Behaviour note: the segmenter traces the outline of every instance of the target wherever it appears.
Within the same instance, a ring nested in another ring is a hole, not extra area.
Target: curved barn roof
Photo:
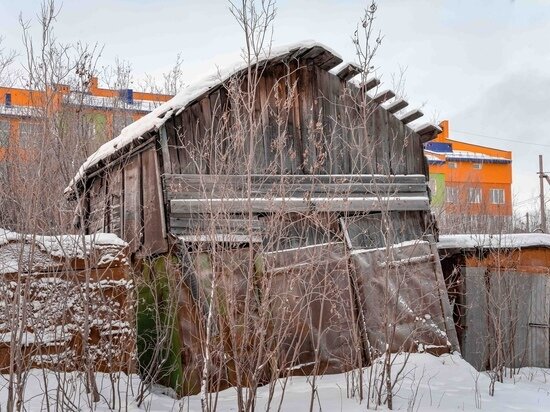
[[[84,162],[65,190],[65,195],[70,195],[73,191],[74,187],[101,163],[117,157],[124,152],[125,148],[141,140],[146,133],[157,130],[170,118],[172,114],[183,110],[190,104],[206,93],[210,91],[241,71],[247,68],[247,64],[241,58],[239,62],[217,70],[204,78],[191,84],[168,101],[164,103],[143,117],[126,127],[121,131],[120,135],[105,143]],[[272,49],[257,63],[274,62],[285,59],[302,58],[313,58],[319,66],[329,70],[342,62],[341,57],[327,46],[314,41],[309,40]]]
[[[241,58],[237,63],[218,69],[209,75],[189,85],[175,96],[146,115],[123,129],[120,135],[105,143],[84,162],[65,190],[65,195],[72,198],[76,187],[82,187],[82,183],[86,178],[106,164],[116,159],[132,148],[146,140],[148,133],[157,131],[174,114],[178,114],[208,93],[221,86],[231,77],[243,71],[248,67],[246,62]],[[289,45],[271,49],[266,55],[258,60],[257,64],[274,63],[296,59],[308,59],[321,68],[328,71],[342,63],[342,58],[334,51],[325,45],[311,40],[307,40]],[[422,143],[431,139],[442,130],[432,124],[424,124],[413,129],[421,138]],[[349,80],[354,74],[359,72],[349,65],[336,74],[343,80]],[[395,95],[390,90],[378,94],[385,95],[378,100],[378,95],[371,98],[380,105]],[[392,108],[395,104],[384,105],[384,108],[393,114],[408,104],[401,99],[397,99],[401,105],[398,109]],[[379,84],[379,80],[373,78],[364,85],[366,92]]]

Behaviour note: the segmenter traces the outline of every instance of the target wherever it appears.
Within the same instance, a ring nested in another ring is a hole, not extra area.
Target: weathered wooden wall
[[[308,61],[268,65],[258,82],[254,104],[255,121],[252,126],[257,132],[252,133],[239,123],[242,119],[235,112],[235,106],[242,103],[234,85],[222,85],[191,104],[181,113],[173,117],[166,125],[169,161],[164,168],[164,173],[181,174],[367,174],[425,174],[425,166],[420,137],[395,116],[366,96],[358,88]],[[253,165],[246,164],[251,147],[253,151]],[[237,90],[247,89],[245,81]],[[222,113],[230,113],[229,118],[222,118]],[[287,98],[290,108],[284,104]],[[235,143],[240,137],[244,141]]]
[[[84,207],[85,218],[84,222],[87,233],[94,233],[98,232],[113,233],[127,241],[130,245],[129,249],[131,253],[139,252],[143,255],[151,255],[168,251],[165,224],[165,215],[160,177],[159,159],[155,145],[153,143],[141,151],[133,155],[123,162],[96,176],[88,181],[89,189],[85,192]]]

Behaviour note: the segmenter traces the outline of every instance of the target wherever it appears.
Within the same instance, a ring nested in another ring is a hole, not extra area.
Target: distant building
[[[102,143],[118,133],[121,129],[149,112],[161,103],[168,100],[173,96],[159,94],[139,92],[128,89],[119,90],[100,88],[96,77],[92,77],[85,92],[72,90],[68,85],[58,84],[47,90],[32,90],[10,87],[0,87],[0,162],[5,158],[9,147],[15,151],[24,150],[29,146],[33,137],[38,135],[39,123],[37,119],[47,115],[46,111],[58,111],[64,108],[75,108],[82,112],[89,119],[86,123],[89,128],[86,132],[91,138],[98,139],[97,144]]]
[[[438,214],[441,229],[443,233],[500,231],[508,227],[512,214],[512,195],[511,191],[512,175],[512,152],[463,142],[449,138],[449,123],[446,119],[440,125],[442,131],[434,140],[424,144],[424,152],[429,164],[430,186],[432,197],[432,205]]]

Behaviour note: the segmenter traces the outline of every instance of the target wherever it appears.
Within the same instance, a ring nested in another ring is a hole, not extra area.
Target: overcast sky
[[[449,120],[452,138],[513,151],[514,195],[521,206],[535,205],[538,192],[538,154],[546,154],[546,170],[550,170],[550,45],[550,0],[447,0],[380,0],[376,23],[385,38],[375,60],[378,75],[390,87],[395,76],[405,70],[404,93],[411,104],[423,107],[427,120]],[[201,74],[227,62],[242,46],[242,34],[228,10],[228,2],[220,0],[72,0],[64,2],[56,27],[57,38],[65,42],[80,41],[105,45],[100,64],[109,65],[118,57],[131,62],[135,80],[146,74],[158,75],[171,67],[178,53],[182,53],[184,74],[188,83]],[[278,0],[273,44],[280,45],[307,39],[314,39],[334,48],[345,60],[354,61],[353,47],[350,38],[368,2],[357,0]],[[21,31],[18,24],[19,12],[28,20],[35,17],[40,5],[40,0],[0,0],[0,32],[5,38],[5,45],[21,50]]]

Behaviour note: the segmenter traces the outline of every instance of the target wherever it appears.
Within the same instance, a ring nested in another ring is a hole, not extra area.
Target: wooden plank
[[[137,251],[140,247],[142,243],[142,229],[141,192],[141,160],[139,155],[130,157],[124,167],[124,210],[123,223],[124,227],[123,239],[129,243],[129,252],[132,253]]]
[[[344,137],[344,128],[342,124],[342,118],[340,113],[342,92],[343,92],[342,81],[337,77],[328,72],[329,91],[328,100],[330,107],[331,132],[332,154],[332,159],[331,174],[346,174],[350,173],[350,159],[349,152]]]
[[[437,134],[441,133],[442,129],[439,127],[431,123],[425,123],[414,129],[414,132],[418,134],[420,136],[420,140],[424,143],[431,140],[435,138]]]
[[[122,238],[122,228],[123,198],[123,173],[121,168],[118,168],[109,174],[109,194],[110,220],[109,231]]]
[[[404,114],[403,116],[399,117],[399,120],[405,124],[407,124],[423,116],[423,112],[418,109],[414,109]]]
[[[366,92],[373,89],[379,85],[380,85],[381,81],[377,78],[370,78],[372,79],[367,79],[365,82],[360,85],[360,89]]]
[[[288,175],[284,176],[268,175],[251,175],[252,191],[251,195],[270,196],[297,194],[303,196],[307,194],[322,193],[333,195],[340,195],[370,193],[386,194],[409,193],[426,193],[426,187],[425,176],[420,174],[403,176],[359,175]],[[229,197],[241,196],[247,192],[248,177],[243,175],[210,175],[206,176],[192,175],[165,175],[164,184],[168,199],[216,196]]]
[[[391,153],[390,160],[390,168],[391,172],[399,175],[407,173],[407,157],[409,153],[407,149],[408,145],[406,141],[408,137],[403,124],[395,119],[388,111],[382,111],[388,126],[388,138],[390,142],[390,149]]]
[[[164,214],[164,207],[162,199],[160,195],[160,172],[156,152],[153,148],[142,153],[141,157],[142,159],[141,170],[142,178],[141,187],[143,199],[143,248],[145,253],[149,255],[159,253],[163,253],[168,250],[167,246],[166,233]]]
[[[191,230],[207,230],[211,229],[218,231],[221,229],[231,231],[235,230],[243,233],[249,230],[258,231],[263,227],[257,217],[254,217],[250,220],[244,217],[237,217],[237,218],[222,216],[210,216],[206,217],[187,214],[172,214],[170,220],[170,228],[183,228]]]
[[[328,72],[330,70],[337,66],[343,62],[342,58],[333,54],[330,52],[326,51],[324,54],[324,58],[321,62],[320,58],[319,61],[318,66],[322,69]]]
[[[372,100],[378,104],[381,104],[390,99],[396,96],[394,91],[388,89],[381,92],[375,95]]]
[[[291,112],[289,118],[291,122],[292,137],[294,149],[296,153],[294,161],[294,173],[304,173],[304,155],[305,147],[303,144],[301,127],[302,127],[299,93],[301,87],[300,82],[299,70],[301,70],[297,65],[293,64],[290,67],[290,83],[292,87],[291,91],[292,95],[292,103]]]
[[[171,213],[216,213],[220,212],[227,213],[275,213],[284,211],[284,213],[317,211],[326,212],[367,212],[385,210],[429,210],[429,201],[427,196],[400,196],[344,197],[340,198],[320,197],[312,197],[308,199],[295,197],[285,198],[256,198],[252,199],[242,198],[200,199],[177,199],[171,200]]]
[[[205,152],[205,161],[207,164],[209,173],[212,173],[212,169],[215,168],[217,146],[217,142],[215,136],[215,131],[212,127],[213,120],[211,116],[211,112],[209,95],[207,95],[197,104],[200,108],[202,125],[202,135],[203,149]]]
[[[357,65],[353,63],[348,63],[342,67],[336,74],[337,77],[344,81],[348,81],[363,71],[362,68]]]
[[[408,102],[403,99],[400,98],[385,106],[385,108],[389,113],[394,114],[408,106]]]
[[[161,153],[163,161],[163,173],[174,173],[170,157],[170,152],[168,146],[168,140],[166,128],[166,124],[159,129],[159,142],[161,150]]]
[[[107,228],[109,220],[107,202],[105,190],[105,181],[100,177],[96,177],[93,182],[90,190],[89,207],[88,227],[91,233],[105,232]]]

